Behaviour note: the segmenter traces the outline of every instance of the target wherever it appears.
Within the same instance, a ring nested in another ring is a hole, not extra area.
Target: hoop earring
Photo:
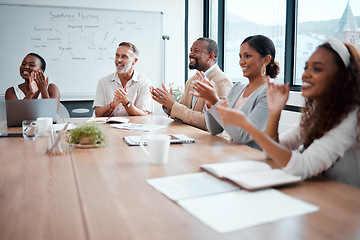
[[[266,74],[266,66],[267,65],[263,64],[261,70],[261,76],[265,76]]]

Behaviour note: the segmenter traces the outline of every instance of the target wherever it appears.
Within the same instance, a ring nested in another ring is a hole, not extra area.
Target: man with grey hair
[[[128,42],[122,42],[117,49],[115,56],[115,60],[116,72],[113,73],[99,80],[94,101],[93,107],[95,110],[96,117],[121,116],[137,116],[146,115],[153,112],[153,105],[149,91],[151,84],[150,80],[136,71],[135,71],[134,66],[138,59],[138,50],[134,45]]]

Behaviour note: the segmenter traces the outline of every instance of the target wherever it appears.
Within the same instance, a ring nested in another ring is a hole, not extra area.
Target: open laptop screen
[[[35,120],[40,117],[52,117],[55,124],[57,120],[57,99],[35,99],[13,100],[6,100],[6,105],[7,127],[17,127],[21,126],[23,120]]]

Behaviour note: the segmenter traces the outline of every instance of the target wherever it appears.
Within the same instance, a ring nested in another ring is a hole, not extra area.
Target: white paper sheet
[[[265,223],[273,222],[282,219],[302,215],[313,212],[318,211],[318,207],[289,196],[282,193],[274,189],[267,189],[254,192],[248,192],[245,190],[241,190],[218,194],[182,200],[178,201],[178,204],[195,217],[218,233],[225,233]]]
[[[148,179],[147,182],[156,189],[163,194],[172,200],[177,201],[183,199],[197,197],[211,194],[215,194],[224,192],[233,191],[239,189],[238,187],[225,181],[220,180],[204,172],[197,173],[193,173],[167,177]]]
[[[123,124],[111,124],[109,125],[115,128],[126,130],[141,131],[145,132],[154,131],[161,129],[166,128],[166,125],[160,125],[142,124],[125,123]]]

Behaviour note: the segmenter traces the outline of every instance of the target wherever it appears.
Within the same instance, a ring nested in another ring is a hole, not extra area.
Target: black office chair
[[[79,101],[61,101],[61,103],[65,106],[69,113],[70,117],[70,118],[87,117],[92,117],[93,115],[94,109],[92,108],[93,104],[93,100],[83,100]]]

